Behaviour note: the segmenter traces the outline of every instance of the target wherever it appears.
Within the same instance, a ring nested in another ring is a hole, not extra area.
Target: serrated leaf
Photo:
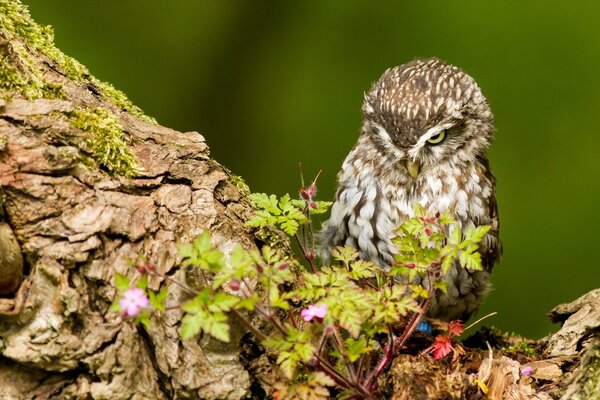
[[[360,280],[374,277],[377,274],[381,273],[383,270],[371,262],[366,261],[362,260],[357,261],[350,264],[350,277],[354,280]]]
[[[221,311],[226,312],[232,309],[239,301],[239,297],[226,293],[222,292],[218,292],[214,294],[214,295],[211,301],[207,305],[207,307],[210,312],[217,312]]]
[[[197,296],[185,303],[181,305],[182,310],[191,313],[197,313],[201,310],[205,308],[210,301],[210,288],[205,288],[199,292]]]
[[[223,313],[217,312],[210,314],[206,315],[206,319],[202,325],[202,330],[219,340],[225,342],[229,342],[230,338],[230,334],[229,333],[230,329],[228,321],[228,317]]]
[[[156,309],[161,311],[165,311],[165,307],[164,302],[168,294],[168,288],[163,288],[162,290],[157,293],[150,291],[149,294],[148,292],[150,305]]]
[[[332,257],[342,263],[347,267],[351,261],[358,259],[359,255],[358,251],[354,248],[347,245],[343,247],[338,245],[332,252]]]
[[[375,349],[371,346],[367,346],[367,341],[365,337],[361,337],[355,340],[354,338],[350,337],[344,340],[346,347],[346,355],[351,363],[357,360],[364,354],[367,354]]]
[[[451,225],[456,223],[456,220],[452,217],[451,216],[449,211],[447,209],[440,217],[438,220],[439,222],[442,226]]]
[[[130,288],[130,282],[128,278],[126,276],[116,272],[115,277],[115,285],[116,289],[120,292],[123,292]]]
[[[142,275],[136,284],[136,287],[140,288],[144,290],[147,288],[148,282],[148,276],[146,275]]]
[[[434,284],[434,289],[437,289],[444,293],[447,293],[447,282],[445,281],[436,281]]]
[[[309,207],[309,211],[311,215],[317,215],[326,213],[329,209],[333,203],[334,202],[324,201],[323,201],[312,202],[318,207],[316,208]]]
[[[111,305],[108,310],[109,313],[120,313],[121,311],[120,300],[118,297]]]
[[[182,339],[185,340],[197,335],[200,332],[202,323],[202,316],[199,312],[194,314],[188,314],[183,317],[181,327],[181,332],[180,334]]]
[[[483,270],[483,267],[481,263],[481,256],[479,252],[469,253],[465,251],[461,251],[459,255],[459,261],[461,265],[465,268],[472,270]]]
[[[457,246],[461,243],[462,239],[462,233],[460,228],[458,225],[454,225],[454,226],[451,230],[451,232],[448,239],[448,244],[452,245],[453,246]]]

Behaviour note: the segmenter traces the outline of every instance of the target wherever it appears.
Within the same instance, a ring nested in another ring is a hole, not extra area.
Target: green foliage
[[[305,216],[297,206],[296,200],[291,200],[288,194],[284,195],[281,199],[277,199],[275,195],[267,195],[263,193],[254,193],[248,197],[254,204],[257,210],[256,214],[247,222],[247,225],[253,227],[263,227],[267,225],[272,225],[281,229],[290,236],[295,234],[301,224],[308,222]]]
[[[425,216],[422,208],[416,207],[415,212],[416,217],[406,220],[398,230],[398,236],[392,239],[392,243],[397,247],[398,251],[394,258],[396,262],[390,273],[394,275],[406,275],[408,281],[419,281],[435,268],[440,267],[443,274],[446,274],[457,258],[462,267],[472,270],[483,270],[481,256],[478,251],[479,243],[489,231],[490,226],[471,227],[464,233],[459,224],[446,212],[438,218]],[[436,281],[436,289],[446,290],[445,283]]]
[[[272,337],[262,342],[266,347],[278,354],[277,363],[280,367],[285,377],[289,379],[293,379],[297,367],[300,362],[309,362],[312,358],[317,348],[311,342],[312,336],[310,331],[302,331],[286,324],[285,331],[285,335],[280,337]]]
[[[287,234],[291,236],[296,234],[300,225],[307,223],[308,219],[305,210],[308,210],[309,215],[325,213],[332,203],[323,201],[310,203],[315,207],[308,206],[304,200],[291,199],[288,193],[279,199],[274,195],[269,195],[262,193],[254,193],[248,196],[253,203],[257,211],[253,217],[246,224],[252,227],[263,227],[267,225],[272,225],[282,230]]]
[[[274,355],[287,385],[278,389],[284,398],[292,396],[319,399],[329,394],[327,387],[342,381],[343,395],[368,394],[371,387],[369,381],[363,386],[353,382],[358,364],[371,363],[393,337],[393,328],[407,323],[411,315],[419,318],[424,312],[424,305],[436,290],[446,291],[443,275],[455,261],[465,268],[482,269],[481,259],[477,250],[478,244],[488,231],[488,227],[472,227],[464,233],[448,213],[437,217],[426,216],[422,208],[416,208],[414,218],[408,219],[398,230],[398,236],[392,240],[398,250],[393,267],[388,272],[371,262],[359,259],[359,253],[351,247],[337,247],[332,253],[334,263],[295,275],[289,267],[292,262],[267,245],[258,250],[247,250],[237,245],[227,257],[214,246],[209,232],[203,232],[191,244],[179,245],[184,264],[198,268],[206,284],[201,290],[185,289],[195,293],[194,297],[180,306],[184,313],[180,335],[185,339],[204,333],[223,341],[230,340],[229,315],[235,315],[260,337],[264,346]],[[262,227],[271,225],[284,229],[290,236],[302,231],[302,238],[312,231],[305,228],[310,220],[311,210],[321,211],[311,198],[316,191],[312,185],[310,191],[306,190],[306,200],[291,200],[288,194],[279,199],[273,195],[257,194],[249,196],[258,209],[249,226]],[[273,328],[267,333],[261,333],[243,314],[248,311],[254,312]],[[150,302],[157,310],[164,310],[165,291],[150,294]],[[301,247],[307,260],[311,261],[314,248],[306,241]],[[121,291],[131,284],[126,278],[117,276],[116,285]],[[315,374],[315,365],[322,368],[330,376]]]

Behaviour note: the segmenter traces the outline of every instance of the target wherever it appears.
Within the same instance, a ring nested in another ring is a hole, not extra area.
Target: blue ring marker
[[[416,328],[417,330],[428,334],[432,334],[432,325],[429,323],[425,321],[421,321]]]

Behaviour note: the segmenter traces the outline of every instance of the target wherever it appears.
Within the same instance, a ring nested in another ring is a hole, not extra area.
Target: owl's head
[[[455,163],[468,162],[483,154],[492,142],[494,131],[493,116],[485,98],[475,80],[458,68],[447,64],[436,58],[417,60],[400,66],[388,69],[366,94],[363,106],[364,123],[363,132],[371,137],[376,146],[396,160],[405,160],[408,164],[408,170],[414,177],[418,170],[436,165],[443,161],[449,161]]]

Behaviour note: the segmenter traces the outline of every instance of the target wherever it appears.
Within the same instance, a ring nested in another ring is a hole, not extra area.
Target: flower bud
[[[281,263],[278,267],[278,269],[283,271],[284,270],[289,266],[289,262],[285,262]]]
[[[232,279],[229,284],[230,289],[236,291],[240,289],[240,281],[236,279]]]
[[[306,188],[301,188],[300,193],[301,197],[305,200],[307,201],[310,200],[311,197],[308,192]]]

